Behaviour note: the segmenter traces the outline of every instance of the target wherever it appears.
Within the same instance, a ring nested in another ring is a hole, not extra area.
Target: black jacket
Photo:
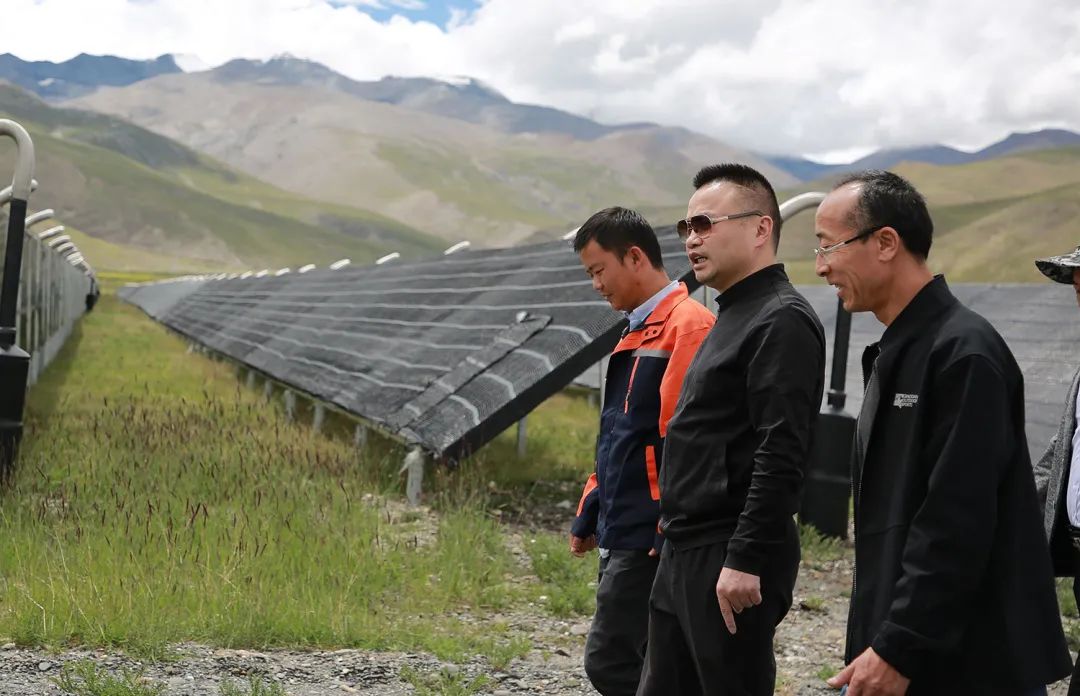
[[[665,464],[660,474],[661,530],[675,549],[728,541],[726,566],[759,575],[770,552],[789,540],[792,516],[798,511],[803,479],[824,384],[825,342],[823,328],[809,303],[791,285],[781,264],[772,265],[744,279],[719,295],[717,319],[689,366],[665,443]]]
[[[1049,555],[1033,479],[1024,430],[1024,400],[1022,374],[1006,344],[986,320],[958,303],[940,275],[921,290],[864,356],[864,378],[868,379],[874,354],[880,349],[877,366],[881,398],[873,419],[866,459],[860,472],[857,454],[852,468],[855,493],[856,566],[849,621],[846,658],[849,662],[870,647],[912,681],[908,694],[1015,694],[1069,675],[1071,664],[1061,627]]]

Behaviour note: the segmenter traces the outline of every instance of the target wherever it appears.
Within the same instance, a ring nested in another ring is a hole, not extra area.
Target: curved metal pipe
[[[472,245],[469,241],[465,240],[455,244],[445,250],[443,253],[444,256],[449,255],[468,248]]]
[[[803,210],[814,209],[823,201],[827,194],[822,192],[807,192],[793,197],[780,204],[779,209],[782,220],[786,221]]]
[[[57,225],[42,232],[38,234],[38,240],[44,240],[52,236],[60,233],[64,231],[66,228],[62,225]]]
[[[12,197],[12,187],[10,185],[0,190],[0,206],[6,205]],[[35,191],[38,187],[38,181],[35,179],[31,179],[31,192]]]
[[[52,209],[44,209],[26,217],[25,226],[29,227],[37,223],[54,217],[55,211]]]

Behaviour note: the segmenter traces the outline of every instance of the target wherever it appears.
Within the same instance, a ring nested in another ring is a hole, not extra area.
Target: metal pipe
[[[782,220],[786,221],[796,214],[804,210],[815,208],[823,201],[827,194],[822,192],[808,192],[794,196],[778,206]]]
[[[9,195],[9,215],[2,283],[0,287],[0,477],[7,477],[11,472],[23,431],[23,416],[30,365],[30,355],[15,344],[18,301],[28,201],[32,189],[35,158],[33,142],[25,129],[13,121],[0,118],[0,134],[13,139],[17,150],[15,169]]]
[[[56,234],[63,232],[66,228],[62,225],[57,225],[42,232],[38,234],[38,240],[44,240]]]
[[[13,189],[12,186],[8,186],[1,190],[0,191],[0,206],[6,205],[12,197],[12,193]],[[38,187],[38,181],[35,179],[31,179],[31,192],[36,190]]]
[[[4,262],[3,286],[0,290],[0,350],[14,347],[17,303],[23,249],[27,203],[31,191],[34,167],[34,147],[29,135],[22,126],[8,119],[0,119],[0,133],[14,140],[17,150],[15,170],[11,187],[8,232]]]
[[[443,253],[444,256],[447,256],[470,247],[471,243],[466,240],[455,244],[446,249]]]
[[[55,213],[53,209],[44,209],[26,217],[25,226],[29,227],[44,220],[51,219]]]
[[[380,265],[400,258],[400,252],[392,252],[382,257],[381,257],[375,261],[375,265]]]
[[[345,258],[330,264],[329,268],[332,270],[337,270],[345,267],[351,264],[351,259]]]

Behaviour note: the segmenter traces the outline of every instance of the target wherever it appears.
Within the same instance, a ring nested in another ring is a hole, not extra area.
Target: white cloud
[[[454,11],[446,29],[398,15],[381,24],[357,8],[321,0],[147,0],[139,4],[118,0],[5,0],[6,15],[29,27],[47,27],[51,41],[43,42],[39,31],[8,32],[5,49],[27,59],[65,59],[81,51],[144,58],[170,52],[193,54],[214,65],[235,57],[267,58],[284,52],[316,60],[360,80],[395,75],[463,74],[478,77],[514,100],[553,105],[610,122],[650,120],[692,128],[733,144],[768,152],[830,153],[938,142],[970,147],[983,145],[1012,131],[1051,125],[1080,128],[1080,3],[1070,0],[911,0],[901,3],[860,0],[635,0],[549,1],[489,0],[472,12]],[[401,7],[423,4],[418,0],[349,0]]]

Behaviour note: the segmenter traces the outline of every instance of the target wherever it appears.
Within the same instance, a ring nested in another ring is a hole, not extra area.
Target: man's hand
[[[592,535],[586,538],[580,538],[571,534],[569,544],[570,552],[577,557],[583,557],[587,551],[597,548],[596,535]]]
[[[716,593],[723,618],[729,633],[733,635],[737,632],[734,615],[762,602],[759,576],[725,567],[721,571],[716,586]]]
[[[910,681],[877,654],[872,648],[868,648],[838,674],[826,681],[831,688],[839,688],[844,685],[848,685],[847,696],[903,696],[907,691]]]

